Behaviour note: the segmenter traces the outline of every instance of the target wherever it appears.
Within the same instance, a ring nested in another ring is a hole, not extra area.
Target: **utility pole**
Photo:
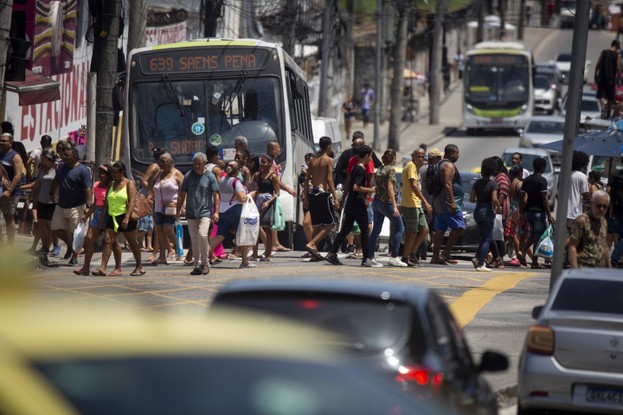
[[[127,50],[128,54],[132,50],[137,48],[144,47],[146,42],[145,35],[147,19],[147,0],[132,0],[130,3],[128,37]]]
[[[298,13],[299,7],[298,0],[286,0],[284,4],[282,13],[285,30],[282,41],[284,51],[291,56],[294,56],[296,40],[296,28],[298,17]]]
[[[565,118],[565,125],[560,178],[568,178],[571,173],[573,150],[573,142],[577,132],[577,127],[579,119],[584,66],[586,55],[590,6],[588,2],[578,1],[576,11],[573,35],[571,63],[569,78],[569,91],[578,91],[572,94],[571,92]],[[570,190],[570,180],[560,180],[556,215],[559,225],[554,227],[554,244],[555,248],[552,264],[549,289],[551,291],[562,271],[564,255],[565,228],[564,223],[567,213],[567,203]]]
[[[433,46],[431,55],[430,70],[430,75],[429,114],[429,125],[437,125],[439,121],[440,99],[442,79],[441,74],[442,32],[447,0],[438,0],[436,4],[434,25],[433,38]]]
[[[329,95],[328,91],[329,85],[328,86],[330,55],[330,48],[331,26],[333,6],[333,0],[325,0],[325,7],[323,15],[323,27],[321,71],[320,78],[318,111],[318,115],[322,117],[327,116],[328,106],[328,99]]]
[[[113,106],[113,89],[116,82],[117,72],[120,6],[121,0],[103,0],[103,6],[99,14],[98,24],[94,27],[94,34],[95,42],[93,54],[97,63],[96,67],[97,77],[96,120],[96,151],[95,158],[96,166],[110,161],[111,155],[111,148],[112,126],[114,117]]]
[[[382,75],[383,41],[382,37],[383,29],[383,0],[377,0],[376,32],[376,48],[375,52],[376,56],[375,63],[375,84],[376,98],[374,102],[374,122],[373,145],[373,149],[378,150],[380,145],[381,102],[383,101],[382,92]]]
[[[484,26],[483,7],[482,1],[478,7],[477,14],[477,19],[478,25],[477,23],[476,43],[481,43],[484,39]]]
[[[3,0],[0,4],[0,81],[0,85],[4,85],[5,74],[6,70],[6,60],[10,43],[10,35],[11,23],[13,0]],[[5,93],[4,88],[2,88],[2,104],[3,106]],[[3,117],[4,112],[2,114]]]
[[[500,27],[499,40],[504,40],[504,39],[506,35],[506,30],[505,26],[506,26],[505,4],[505,0],[498,0],[498,8],[500,16]]]
[[[207,38],[216,36],[216,32],[218,20],[222,15],[223,0],[201,0],[200,9],[200,18],[204,28],[203,32],[203,36]]]
[[[526,0],[520,0],[519,12],[518,29],[517,34],[518,40],[523,40],[524,36],[524,28],[526,21],[525,22],[526,4]]]
[[[406,0],[398,0],[396,6],[398,14],[397,31],[397,35],[394,47],[393,78],[391,83],[390,96],[391,107],[389,131],[388,144],[388,148],[398,151],[400,143],[400,128],[402,112],[402,88],[404,81],[404,71],[406,59],[406,51],[409,10],[406,5]]]

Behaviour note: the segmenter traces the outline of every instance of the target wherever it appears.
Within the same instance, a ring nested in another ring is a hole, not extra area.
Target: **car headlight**
[[[525,113],[528,109],[528,106],[529,105],[525,104],[521,106],[520,111],[521,113]]]
[[[466,104],[465,107],[466,111],[472,114],[474,113],[473,108],[473,106],[469,104]]]

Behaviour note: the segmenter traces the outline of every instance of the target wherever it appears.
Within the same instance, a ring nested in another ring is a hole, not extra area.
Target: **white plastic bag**
[[[248,197],[247,201],[243,206],[238,227],[236,234],[236,242],[237,246],[254,246],[259,236],[259,212],[252,198]]]
[[[72,248],[74,252],[78,253],[83,247],[87,232],[88,228],[88,223],[84,222],[79,222],[77,226],[74,231],[73,236]]]
[[[492,240],[497,241],[504,241],[504,228],[503,224],[502,215],[500,214],[496,214],[495,217],[493,230],[492,235]]]
[[[548,259],[552,259],[554,250],[553,237],[553,228],[550,224],[542,235],[538,243],[536,252],[536,256]]]

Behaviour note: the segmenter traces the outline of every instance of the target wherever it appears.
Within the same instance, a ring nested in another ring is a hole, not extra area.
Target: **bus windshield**
[[[478,55],[472,57],[467,66],[465,99],[467,103],[474,104],[487,108],[512,108],[525,103],[529,100],[530,94],[529,78],[530,74],[528,60],[524,55]]]
[[[205,152],[208,144],[218,146],[222,160],[234,159],[234,139],[241,135],[247,138],[251,154],[266,153],[267,141],[276,140],[285,148],[281,111],[283,98],[280,94],[279,79],[275,77],[247,78],[243,74],[238,77],[211,79],[172,79],[164,73],[159,81],[143,81],[132,84],[129,91],[130,105],[129,135],[134,159],[146,163],[153,163],[152,149],[164,148],[174,156],[176,163],[191,164],[194,152]]]

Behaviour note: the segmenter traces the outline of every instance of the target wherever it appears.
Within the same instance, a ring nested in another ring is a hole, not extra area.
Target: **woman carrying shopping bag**
[[[222,242],[229,233],[234,233],[238,230],[244,205],[253,205],[251,196],[247,194],[247,191],[238,177],[240,166],[238,162],[232,161],[227,166],[225,171],[227,175],[220,180],[219,185],[219,190],[221,197],[220,208],[219,210],[220,214],[217,235],[210,240],[210,249],[212,249]],[[245,241],[237,241],[242,259],[241,268],[253,268],[257,266],[249,262],[248,255],[249,247],[253,246],[255,242]],[[244,242],[245,245],[239,243]]]
[[[274,219],[274,210],[276,201],[279,195],[279,177],[275,172],[273,168],[273,159],[270,155],[264,154],[259,157],[259,171],[255,178],[257,185],[257,191],[255,199],[256,206],[260,214],[260,237],[265,247],[264,254],[258,259],[261,261],[272,261],[273,234],[271,231]]]

